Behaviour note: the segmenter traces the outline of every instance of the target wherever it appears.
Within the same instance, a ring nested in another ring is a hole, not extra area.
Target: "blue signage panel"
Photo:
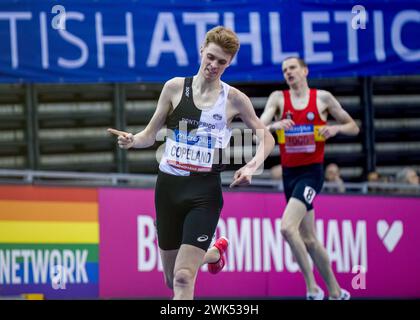
[[[311,77],[334,77],[415,74],[420,71],[420,1],[375,0],[367,1],[286,0],[282,1],[260,0],[256,1],[234,0],[229,1],[165,0],[161,1],[121,0],[117,1],[85,0],[47,0],[29,1],[1,0],[0,5],[0,82],[163,82],[175,76],[195,75],[199,64],[199,50],[206,32],[216,25],[224,25],[235,30],[239,36],[241,43],[240,51],[230,67],[226,71],[222,79],[229,82],[268,82],[282,80],[281,63],[284,58],[290,56],[301,56],[309,64]]]

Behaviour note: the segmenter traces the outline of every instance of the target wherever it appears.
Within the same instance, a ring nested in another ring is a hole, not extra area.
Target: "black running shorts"
[[[284,192],[288,203],[291,197],[298,199],[304,203],[308,211],[312,210],[313,206],[312,204],[315,197],[321,190],[324,182],[324,172],[322,164],[313,164],[309,165],[294,167],[283,167],[283,178]]]
[[[223,206],[223,199],[220,174],[216,173],[201,174],[193,174],[189,176],[178,176],[172,175],[159,171],[155,191],[156,223],[159,247],[163,250],[173,250],[178,249],[183,244],[189,244],[207,251],[215,232],[220,214]]]

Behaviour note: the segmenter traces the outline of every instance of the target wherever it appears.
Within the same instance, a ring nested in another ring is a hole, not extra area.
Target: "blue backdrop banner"
[[[229,82],[266,82],[282,80],[281,63],[285,57],[299,55],[310,65],[310,76],[326,78],[356,76],[416,74],[420,69],[420,1],[394,0],[383,1],[317,0],[232,0],[228,1],[216,0],[144,0],[35,0],[31,1],[1,0],[0,5],[0,82],[163,82],[175,76],[195,75],[199,64],[199,49],[207,30],[217,25],[224,25],[236,31],[241,41],[241,48],[236,58],[224,74],[223,79]]]

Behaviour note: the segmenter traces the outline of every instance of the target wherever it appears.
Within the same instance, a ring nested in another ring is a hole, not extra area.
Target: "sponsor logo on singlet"
[[[214,119],[218,121],[222,120],[222,115],[218,114],[214,114],[213,116],[213,120]]]
[[[292,120],[293,118],[293,113],[291,111],[287,111],[286,114],[286,119]]]
[[[199,127],[203,127],[211,129],[216,129],[216,125],[214,124],[209,123],[197,120],[185,118],[181,118],[183,119],[180,121],[186,122],[188,124]]]
[[[313,112],[308,112],[306,116],[307,118],[307,120],[312,121],[314,120],[315,116]]]

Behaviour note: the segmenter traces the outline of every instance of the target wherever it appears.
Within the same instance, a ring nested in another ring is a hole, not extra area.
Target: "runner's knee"
[[[176,271],[174,276],[173,285],[179,287],[188,287],[192,285],[193,283],[194,277],[194,273],[193,271],[186,268],[183,268]]]
[[[304,236],[306,237],[302,237],[302,239],[307,249],[310,250],[314,248],[317,244],[317,240],[315,236]]]
[[[281,229],[282,230],[280,230],[283,237],[284,238],[287,240],[294,236],[297,232],[298,231],[296,227],[292,226],[293,225],[282,224]]]

